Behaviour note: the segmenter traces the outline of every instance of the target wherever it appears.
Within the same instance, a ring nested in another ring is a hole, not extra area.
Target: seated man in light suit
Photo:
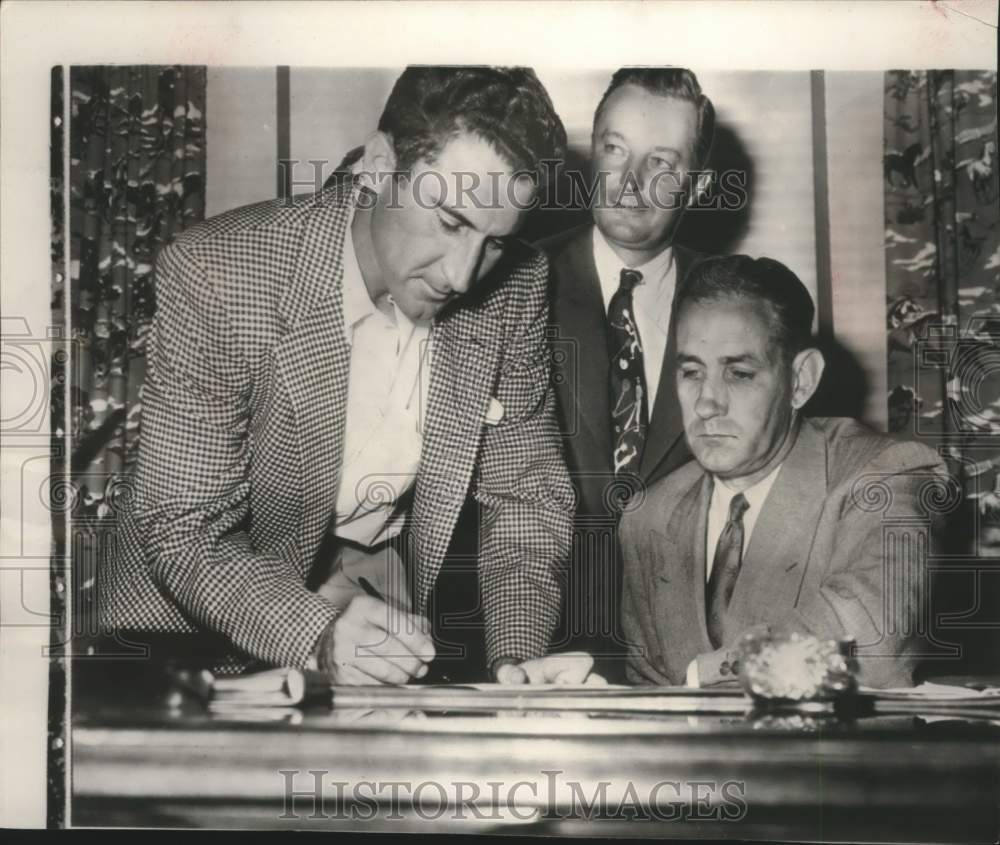
[[[893,521],[924,519],[918,495],[929,484],[945,484],[943,464],[928,447],[883,436],[847,418],[802,418],[801,410],[816,389],[825,366],[821,353],[809,345],[814,308],[808,292],[791,270],[771,259],[733,256],[706,260],[691,272],[676,301],[677,387],[687,441],[695,459],[652,486],[623,519],[621,536],[625,569],[623,625],[629,645],[629,677],[634,682],[704,686],[733,679],[738,672],[737,643],[745,632],[767,626],[775,633],[798,631],[826,638],[855,638],[861,683],[878,687],[911,683],[918,620],[923,617],[923,560],[901,560],[907,544],[884,542],[885,509],[890,501]],[[930,520],[911,530],[930,532]],[[922,546],[913,536],[912,555]]]

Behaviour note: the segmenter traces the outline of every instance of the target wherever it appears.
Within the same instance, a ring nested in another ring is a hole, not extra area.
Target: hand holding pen
[[[435,654],[428,620],[422,616],[405,611],[390,604],[366,578],[360,577],[358,582],[367,595],[355,597],[327,627],[319,640],[316,655],[320,670],[327,673],[334,684],[404,684],[414,678],[424,677]]]

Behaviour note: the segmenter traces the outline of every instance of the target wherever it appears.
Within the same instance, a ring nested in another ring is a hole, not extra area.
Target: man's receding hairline
[[[692,136],[689,143],[690,148],[689,153],[693,162],[696,166],[700,166],[704,163],[698,162],[698,146],[700,139],[700,113],[698,104],[690,99],[668,92],[661,92],[653,91],[638,83],[629,81],[615,88],[599,105],[594,117],[591,134],[591,144],[598,139],[598,123],[608,106],[609,101],[619,92],[629,87],[635,88],[650,95],[661,99],[677,101],[691,106],[694,111],[694,119]]]
[[[664,92],[651,90],[638,82],[628,81],[615,88],[598,106],[595,112],[592,131],[596,130],[597,123],[601,116],[607,108],[610,100],[620,92],[630,88],[634,88],[652,97],[673,100],[690,105],[695,112],[695,127],[697,136],[697,121],[699,113],[699,103],[691,99],[673,92]]]
[[[778,358],[782,361],[789,361],[797,354],[797,350],[785,349],[781,341],[781,322],[778,316],[777,306],[768,298],[745,291],[727,291],[711,291],[703,293],[696,292],[691,295],[682,297],[679,304],[677,318],[678,324],[687,307],[691,305],[702,305],[710,303],[727,302],[739,303],[740,301],[756,305],[759,310],[761,306],[766,306],[768,312],[762,315],[762,321],[767,329],[769,349],[776,347],[779,351]]]

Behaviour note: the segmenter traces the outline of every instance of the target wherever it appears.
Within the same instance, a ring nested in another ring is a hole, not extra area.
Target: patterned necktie
[[[730,500],[728,520],[720,535],[714,557],[706,595],[707,613],[706,619],[709,636],[714,648],[720,648],[723,637],[723,617],[726,611],[741,567],[744,535],[743,516],[750,505],[741,492]]]
[[[638,474],[648,423],[648,405],[644,374],[643,351],[633,310],[632,292],[635,285],[642,281],[642,275],[635,270],[623,269],[620,275],[620,284],[608,307],[609,333],[611,411],[614,434],[613,466],[615,474],[626,473]]]

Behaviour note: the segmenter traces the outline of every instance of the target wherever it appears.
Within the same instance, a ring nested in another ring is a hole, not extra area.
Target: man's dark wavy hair
[[[791,361],[797,353],[811,346],[813,320],[815,309],[808,290],[795,273],[779,261],[764,257],[754,259],[746,255],[732,255],[705,259],[696,265],[688,274],[678,292],[675,313],[679,313],[685,304],[713,302],[731,297],[763,303],[771,317],[771,336],[786,361]]]
[[[695,104],[698,114],[697,132],[694,147],[695,167],[702,167],[706,163],[713,141],[715,126],[715,111],[712,102],[702,91],[696,75],[690,69],[666,67],[624,67],[615,72],[595,112],[594,123],[595,127],[607,100],[614,91],[627,84],[636,85],[655,95],[670,97]]]
[[[564,158],[567,134],[547,92],[532,69],[519,67],[437,66],[410,66],[401,74],[389,96],[377,128],[391,137],[397,158],[398,171],[409,171],[416,162],[425,159],[432,162],[447,142],[463,131],[484,138],[516,171],[524,170],[537,173],[543,160]]]

